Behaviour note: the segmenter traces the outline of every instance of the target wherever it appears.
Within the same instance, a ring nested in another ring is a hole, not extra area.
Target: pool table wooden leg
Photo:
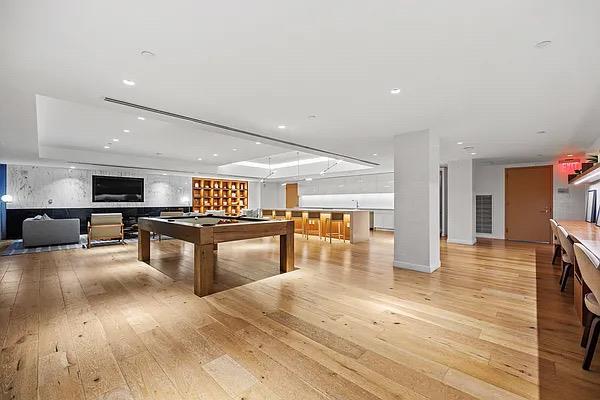
[[[194,244],[194,293],[199,296],[204,296],[212,293],[214,274],[214,265],[215,259],[213,251],[214,247],[212,243],[208,244]]]
[[[281,273],[293,271],[295,267],[294,242],[294,221],[288,221],[287,229],[286,230],[286,234],[280,236],[280,271]]]
[[[146,230],[139,230],[138,235],[138,261],[148,262],[150,259],[150,232]]]

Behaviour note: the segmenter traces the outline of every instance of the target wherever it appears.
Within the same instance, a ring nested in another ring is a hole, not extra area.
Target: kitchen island
[[[331,240],[334,233],[336,238],[342,238],[352,243],[368,241],[370,237],[370,212],[366,210],[348,209],[329,209],[307,208],[271,208],[262,210],[263,218],[292,220],[295,224],[295,232],[310,235],[317,235],[321,232],[321,237]],[[315,230],[307,229],[312,226]],[[318,232],[316,229],[316,225],[318,225]]]

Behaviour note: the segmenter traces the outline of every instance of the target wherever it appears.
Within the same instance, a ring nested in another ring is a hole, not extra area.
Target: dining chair
[[[549,219],[550,224],[552,232],[552,243],[554,247],[554,251],[552,260],[552,264],[555,264],[557,258],[560,258],[562,251],[561,245],[560,242],[558,235],[558,223],[553,219]]]
[[[557,228],[557,232],[562,249],[562,273],[560,282],[561,286],[561,291],[565,290],[568,278],[573,268],[574,260],[575,260],[573,247],[573,243],[569,237],[568,233],[560,224]]]
[[[581,273],[583,280],[591,292],[585,295],[585,306],[588,311],[586,321],[585,327],[581,342],[581,346],[586,348],[582,367],[585,371],[590,369],[591,364],[600,333],[600,305],[598,300],[600,297],[600,274],[599,265],[600,261],[586,248],[582,245],[576,242],[574,249],[577,264]]]

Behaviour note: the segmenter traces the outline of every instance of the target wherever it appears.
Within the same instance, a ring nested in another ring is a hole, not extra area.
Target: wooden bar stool
[[[262,218],[267,219],[273,219],[274,211],[269,209],[263,209],[261,212]]]
[[[586,294],[585,299],[585,306],[588,311],[586,321],[585,327],[581,342],[581,346],[587,348],[582,365],[583,370],[589,370],[600,334],[600,304],[598,300],[600,297],[600,272],[599,265],[600,261],[586,248],[577,242],[574,246],[574,252],[580,272],[585,283],[589,288],[591,292]]]
[[[554,251],[552,260],[552,264],[555,264],[557,258],[561,258],[560,257],[562,253],[562,250],[559,237],[558,236],[558,223],[553,219],[549,219],[552,232],[552,243],[554,247]]]
[[[335,235],[337,239],[341,239],[344,243],[346,237],[345,233],[346,233],[344,217],[344,213],[332,213],[330,218],[327,219],[329,241],[332,242],[332,237]],[[335,233],[333,230],[334,225],[337,228]]]
[[[304,231],[307,241],[311,232],[318,232],[319,238],[320,240],[322,236],[321,227],[321,219],[320,212],[308,212],[304,227]]]
[[[291,218],[294,222],[294,232],[297,233],[304,233],[304,222],[303,213],[300,211],[292,211],[291,214]]]
[[[575,259],[573,247],[573,243],[569,237],[568,233],[563,227],[559,225],[557,229],[558,236],[560,241],[563,252],[562,253],[562,273],[560,282],[561,286],[561,291],[565,290],[568,278],[572,271]]]
[[[286,220],[286,211],[284,210],[275,210],[273,219],[278,220]]]

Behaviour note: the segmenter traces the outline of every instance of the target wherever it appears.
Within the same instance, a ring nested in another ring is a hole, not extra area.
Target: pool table
[[[280,236],[280,273],[294,271],[294,221],[280,221],[241,217],[201,215],[200,216],[166,217],[144,217],[138,219],[138,260],[149,263],[150,257],[150,236],[151,232],[186,241],[194,244],[194,291],[197,296],[204,296],[210,294],[213,286],[215,255],[218,243],[263,237]]]

